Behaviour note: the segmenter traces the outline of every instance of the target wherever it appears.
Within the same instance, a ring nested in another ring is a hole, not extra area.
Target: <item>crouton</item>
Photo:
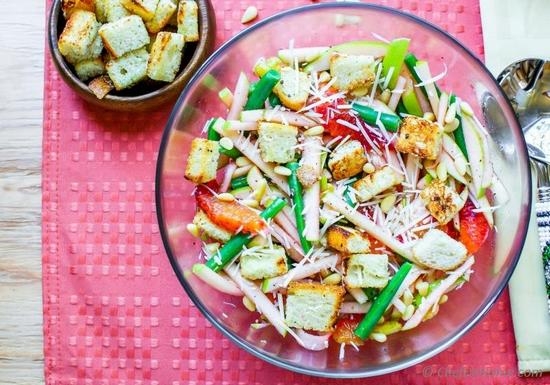
[[[285,318],[286,324],[290,327],[296,327],[301,329],[325,332],[331,330],[336,320],[345,291],[343,287],[335,285],[324,285],[320,283],[312,282],[291,282],[288,288],[285,310]]]
[[[152,46],[147,67],[147,75],[152,79],[160,81],[170,82],[174,80],[179,70],[181,62],[183,48],[185,43],[182,35],[176,33],[164,32],[159,32]]]
[[[146,78],[147,64],[149,55],[145,48],[142,48],[135,51],[129,52],[118,58],[109,60],[106,64],[106,70],[114,85],[117,90],[129,88]]]
[[[208,217],[202,210],[198,210],[195,215],[193,219],[193,223],[199,228],[199,233],[201,237],[205,238],[209,238],[223,242],[227,242],[232,236],[232,234],[226,230],[212,222]]]
[[[441,230],[435,229],[431,229],[418,241],[413,245],[412,250],[415,261],[420,264],[427,267],[439,270],[453,270],[464,262],[468,255],[466,247],[462,243],[455,240]]]
[[[248,279],[255,280],[275,277],[285,274],[288,270],[287,259],[285,251],[283,247],[274,245],[273,248],[261,248],[257,250],[248,250],[242,253],[239,259],[241,275]]]
[[[348,254],[367,253],[370,251],[370,242],[368,236],[355,229],[338,225],[333,225],[327,230],[326,234],[327,246],[342,253]]]
[[[91,58],[91,51],[98,33],[100,25],[97,21],[95,14],[92,12],[80,10],[73,11],[64,28],[60,36],[58,43],[58,47],[60,52],[70,64],[74,64],[80,61],[86,60]]]
[[[395,148],[399,151],[405,153],[410,153],[422,158],[435,160],[441,151],[443,139],[443,129],[438,123],[429,121],[429,120],[413,116],[405,116],[400,127],[398,137],[395,144]]]
[[[437,179],[433,181],[421,191],[420,196],[425,203],[426,207],[433,217],[441,224],[447,224],[458,213],[463,206],[465,202],[455,191],[447,186],[443,181]]]
[[[183,35],[186,42],[195,42],[199,40],[198,15],[198,7],[195,1],[187,1],[183,0],[180,1],[177,13],[177,32]]]
[[[185,172],[185,178],[192,181],[197,184],[205,183],[215,179],[218,165],[219,155],[219,142],[201,138],[194,138],[191,143],[191,149],[187,161]]]
[[[95,0],[96,13],[98,21],[102,23],[108,23],[116,21],[131,14],[127,9],[123,7],[120,0]]]
[[[97,58],[81,61],[75,64],[75,71],[77,75],[82,81],[86,81],[90,79],[105,74],[105,66],[103,61],[101,57],[97,57]]]
[[[294,126],[268,122],[260,122],[258,128],[258,139],[261,158],[266,162],[286,163],[293,160],[295,156],[295,150],[297,143],[298,128]]]
[[[150,39],[142,19],[136,15],[132,15],[120,19],[114,22],[105,24],[99,29],[99,33],[103,40],[104,45],[108,52],[115,58],[120,57],[129,52],[137,50],[149,44]]]
[[[362,171],[363,167],[367,160],[363,146],[358,140],[350,140],[338,147],[329,155],[328,166],[335,180],[342,180],[354,176]]]
[[[295,111],[300,110],[305,104],[309,96],[310,80],[308,75],[304,72],[296,70],[290,67],[284,67],[280,69],[281,81],[274,87],[273,91],[279,98],[284,106]]]
[[[334,80],[333,86],[340,91],[351,92],[355,94],[367,94],[375,79],[375,74],[373,69],[374,63],[374,57],[366,55],[345,55],[336,53],[331,56],[330,61],[330,73]]]
[[[388,261],[388,256],[385,254],[352,254],[346,261],[346,273],[344,279],[345,284],[349,288],[384,288],[387,284],[389,280]]]
[[[94,59],[100,57],[103,52],[104,44],[103,46],[103,41],[100,35],[98,34],[97,34],[88,52],[87,59]]]
[[[109,76],[108,75],[104,75],[98,77],[91,80],[88,86],[94,95],[99,99],[104,98],[108,93],[114,89],[114,86]]]
[[[94,0],[62,0],[62,13],[67,20],[75,10],[83,10],[95,13],[95,5]]]
[[[134,14],[139,16],[145,21],[151,20],[154,16],[159,0],[121,0],[121,4],[129,11]]]
[[[177,7],[172,0],[160,0],[155,11],[153,18],[146,22],[145,25],[147,29],[150,33],[157,33],[161,31],[169,22],[172,17],[177,11]]]
[[[361,203],[369,200],[375,196],[391,188],[400,184],[404,181],[404,176],[393,169],[389,166],[385,166],[380,169],[360,179],[353,184],[353,188],[356,190],[357,198]]]

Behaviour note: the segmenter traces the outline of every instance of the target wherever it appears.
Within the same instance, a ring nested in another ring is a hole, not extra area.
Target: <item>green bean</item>
[[[280,80],[281,77],[279,72],[275,70],[271,69],[262,76],[259,81],[252,86],[249,95],[247,102],[244,107],[244,110],[260,109],[264,108],[265,102],[267,100],[273,89]]]
[[[367,124],[372,125],[376,125],[379,120],[387,131],[394,132],[398,130],[401,123],[401,119],[399,116],[380,112],[370,107],[360,104],[356,103],[352,103],[352,109],[356,111],[359,115]]]
[[[467,160],[469,160],[466,146],[461,117],[459,113],[459,109],[457,108],[456,118],[459,123],[457,127],[454,131],[453,134],[455,141]],[[449,98],[449,103],[452,104],[456,102],[456,96],[452,93]]]
[[[373,329],[381,318],[393,299],[397,291],[413,266],[410,262],[404,262],[399,269],[380,293],[362,320],[354,331],[355,335],[364,340],[370,335]]]
[[[288,182],[290,189],[293,202],[295,216],[297,229],[301,245],[304,253],[308,253],[311,248],[311,243],[304,237],[305,222],[303,214],[304,208],[303,196],[302,187],[298,179],[297,174],[297,170],[299,166],[297,162],[292,162],[287,164],[287,168],[291,169],[291,173],[288,177]]]

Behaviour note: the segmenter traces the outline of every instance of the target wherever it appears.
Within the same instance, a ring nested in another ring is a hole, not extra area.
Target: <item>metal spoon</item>
[[[529,154],[532,159],[550,165],[550,62],[542,59],[526,59],[511,64],[502,71],[497,80],[508,97],[515,111],[523,130],[528,147]]]

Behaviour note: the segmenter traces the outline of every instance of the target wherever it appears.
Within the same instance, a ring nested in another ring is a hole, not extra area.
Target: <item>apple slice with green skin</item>
[[[382,63],[382,74],[385,78],[387,76],[391,73],[391,77],[388,86],[390,89],[394,89],[398,78],[400,74],[404,59],[409,47],[410,39],[406,38],[399,38],[391,41],[387,47],[387,51]]]
[[[352,41],[333,46],[323,52],[314,60],[308,63],[304,68],[304,72],[321,72],[329,69],[330,63],[330,57],[332,53],[339,53],[351,55],[368,55],[376,58],[384,56],[386,53],[388,48],[388,44],[380,41],[370,41],[362,40],[360,41]]]
[[[403,104],[405,108],[409,114],[421,117],[423,116],[423,112],[419,102],[417,98],[413,87],[408,88],[403,92],[402,97]]]
[[[462,119],[464,138],[467,151],[469,158],[470,167],[472,174],[474,193],[477,199],[485,195],[485,189],[483,186],[483,179],[485,170],[486,158],[485,147],[482,139],[476,128],[474,127],[474,123],[471,118],[467,116],[463,116]]]
[[[331,48],[327,46],[322,46],[320,47],[312,47],[294,48],[282,49],[278,51],[278,57],[284,62],[288,65],[294,65],[295,60],[299,63],[306,62],[311,62],[315,60],[325,52]]]

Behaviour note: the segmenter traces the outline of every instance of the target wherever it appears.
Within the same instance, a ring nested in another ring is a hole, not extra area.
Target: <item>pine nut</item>
[[[198,238],[200,235],[198,226],[193,223],[188,223],[186,226],[187,231],[193,236]]]
[[[331,76],[330,75],[327,71],[324,71],[319,74],[319,78],[318,79],[320,83],[326,83],[331,80]]]
[[[391,92],[389,89],[385,89],[380,95],[380,99],[383,103],[388,104],[389,101],[391,97]]]
[[[227,150],[230,150],[234,148],[234,145],[232,140],[227,137],[224,137],[219,140],[219,145]]]
[[[429,288],[429,286],[428,282],[424,281],[418,281],[415,286],[417,291],[418,291],[418,294],[422,296],[426,296],[428,292]]]
[[[277,166],[273,168],[275,173],[283,176],[287,176],[291,175],[291,170],[286,167],[282,166]]]
[[[258,11],[256,7],[254,6],[249,6],[244,12],[241,18],[241,24],[245,24],[255,19],[258,15]]]
[[[336,285],[340,284],[341,280],[341,275],[337,273],[332,273],[323,279],[322,283],[324,284],[331,285]]]
[[[455,167],[460,175],[464,175],[466,173],[467,169],[467,164],[465,158],[464,158],[461,157],[454,160]]]
[[[323,134],[324,130],[324,127],[320,125],[318,125],[305,130],[303,134],[306,136],[317,136]]]
[[[445,293],[444,295],[442,295],[439,301],[439,304],[443,304],[447,302],[448,301],[448,297]]]
[[[402,299],[406,306],[412,304],[414,298],[410,290],[408,289],[406,289],[403,295],[403,297]]]
[[[372,163],[368,162],[363,166],[363,171],[368,174],[369,174],[373,173],[376,169],[374,165]]]
[[[426,112],[425,114],[424,112],[423,118],[430,121],[434,122],[435,120],[435,116],[433,112]]]
[[[256,311],[256,308],[255,303],[246,296],[243,296],[242,302],[246,309],[252,312]]]
[[[387,337],[385,334],[381,333],[371,333],[370,337],[374,340],[378,342],[383,343],[387,341]]]
[[[402,320],[406,321],[410,319],[414,313],[415,309],[415,307],[413,304],[409,304],[406,309],[402,317]]]
[[[380,204],[380,207],[382,211],[386,214],[394,207],[396,200],[397,199],[395,194],[391,194],[383,198]]]
[[[241,201],[242,204],[251,208],[258,208],[259,206],[259,202],[254,199],[245,199]]]
[[[450,105],[446,113],[444,120],[445,123],[448,124],[452,122],[456,117],[456,103],[454,103]]]
[[[457,118],[455,118],[450,122],[445,124],[444,127],[444,132],[449,133],[454,131],[458,128],[459,124],[459,122]]]
[[[212,255],[216,253],[218,250],[220,246],[220,244],[216,242],[211,243],[205,244],[204,249],[207,253],[208,255]]]
[[[248,158],[244,156],[240,156],[242,157],[238,157],[235,161],[235,163],[238,167],[242,167],[247,166],[252,164]]]
[[[217,197],[220,201],[227,202],[231,202],[235,200],[235,197],[231,194],[226,192],[224,193],[218,194]]]

